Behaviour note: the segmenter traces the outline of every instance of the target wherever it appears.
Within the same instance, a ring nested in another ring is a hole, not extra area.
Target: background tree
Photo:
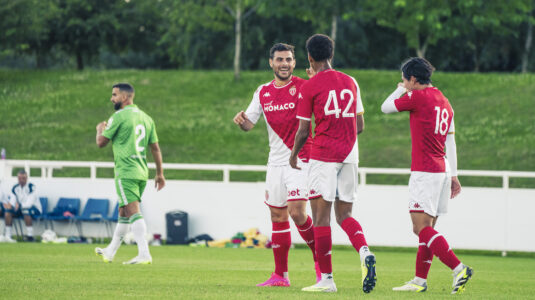
[[[415,50],[418,57],[425,57],[428,46],[436,44],[439,40],[449,36],[451,31],[446,26],[451,15],[452,7],[452,1],[444,0],[427,1],[425,0],[390,0],[376,1],[370,0],[365,2],[365,8],[375,19],[377,24],[381,26],[392,28],[405,36],[408,47]]]

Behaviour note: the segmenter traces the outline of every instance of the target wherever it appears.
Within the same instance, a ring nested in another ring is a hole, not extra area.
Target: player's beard
[[[114,104],[114,108],[116,111],[120,109],[121,109],[122,103],[120,102],[115,102]]]
[[[274,72],[275,75],[279,80],[284,81],[289,79],[292,76],[292,72],[289,68],[288,73],[289,75],[285,77],[280,76],[279,73],[280,72]]]

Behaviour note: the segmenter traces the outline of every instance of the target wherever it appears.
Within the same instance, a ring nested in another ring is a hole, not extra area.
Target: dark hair
[[[22,175],[23,175],[28,173],[24,170],[26,169],[20,169],[17,174]]]
[[[306,43],[306,48],[310,56],[316,61],[320,61],[329,60],[333,58],[334,52],[334,42],[329,36],[322,34],[315,34],[308,39]]]
[[[113,84],[113,88],[118,88],[120,91],[129,93],[133,94],[135,91],[134,92],[134,88],[131,84],[127,83],[118,83],[114,85]]]
[[[282,43],[277,43],[273,45],[270,50],[270,58],[273,59],[274,57],[274,53],[277,51],[291,51],[293,57],[295,58],[294,48],[296,48],[293,46],[288,44]]]
[[[401,69],[404,79],[410,80],[411,76],[414,76],[417,82],[421,84],[427,84],[431,83],[431,75],[435,69],[430,62],[423,58],[413,57],[408,59],[402,64]]]

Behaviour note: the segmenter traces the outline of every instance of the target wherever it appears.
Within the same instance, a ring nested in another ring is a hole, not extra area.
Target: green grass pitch
[[[94,247],[100,245],[70,244],[57,245],[30,243],[0,244],[1,261],[0,299],[71,299],[76,298],[109,299],[125,298],[194,299],[389,299],[406,299],[421,298],[444,299],[454,297],[450,295],[452,279],[451,271],[435,258],[428,279],[428,290],[425,294],[395,293],[390,289],[413,278],[415,251],[399,251],[382,248],[376,251],[378,279],[377,288],[369,295],[362,292],[360,285],[360,268],[358,256],[352,249],[333,249],[334,278],[339,292],[335,294],[312,294],[299,291],[303,287],[313,284],[315,277],[310,250],[301,248],[290,249],[289,270],[292,287],[288,288],[259,288],[254,285],[264,281],[273,270],[272,251],[267,249],[236,249],[196,248],[181,246],[151,247],[154,265],[121,265],[125,261],[138,254],[135,246],[121,246],[113,264],[105,264],[93,252]],[[535,260],[531,257],[504,257],[461,253],[461,260],[475,269],[475,274],[462,295],[454,296],[469,299],[533,299],[535,288]]]

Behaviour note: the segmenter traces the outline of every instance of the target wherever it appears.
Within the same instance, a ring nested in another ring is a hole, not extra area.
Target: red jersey
[[[454,131],[452,124],[453,116],[453,110],[447,98],[435,87],[429,87],[422,90],[414,90],[395,100],[394,103],[398,111],[410,111],[410,125],[412,144],[412,159],[411,170],[416,171],[436,173],[446,172],[445,155],[445,143],[447,134]]]
[[[299,126],[299,122],[296,118],[298,95],[300,88],[307,81],[293,75],[290,82],[285,85],[280,87],[276,86],[274,80],[258,87],[248,108],[245,113],[252,123],[256,124],[260,116],[263,114],[267,125],[270,149],[268,164],[273,165],[288,165],[290,156],[294,143],[296,133]],[[310,137],[298,156],[301,160],[307,162],[309,158],[309,154],[311,139]]]
[[[313,112],[315,123],[315,133],[310,155],[311,159],[328,162],[358,163],[358,149],[356,116],[364,113],[358,85],[354,78],[332,68],[318,73],[303,85],[299,96],[300,100],[296,117],[305,120],[310,120]]]

